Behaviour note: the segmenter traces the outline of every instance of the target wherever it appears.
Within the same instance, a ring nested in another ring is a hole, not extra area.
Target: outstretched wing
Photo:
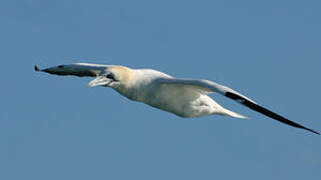
[[[35,70],[37,71],[41,71],[52,74],[59,75],[72,75],[82,77],[86,77],[84,76],[91,77],[95,77],[102,73],[109,65],[92,64],[86,63],[73,63],[75,64],[65,65],[61,65],[55,66],[48,68],[43,69],[39,69],[38,66],[35,66]]]
[[[216,92],[221,94],[240,103],[241,104],[251,109],[267,116],[278,121],[294,127],[304,129],[314,133],[320,135],[320,133],[313,130],[305,127],[295,122],[289,120],[263,107],[259,105],[252,100],[241,94],[225,86],[206,80],[181,79],[174,78],[172,79],[167,79],[163,78],[165,79],[159,79],[160,83],[167,84],[185,85],[190,86],[193,88],[198,89],[204,92]]]

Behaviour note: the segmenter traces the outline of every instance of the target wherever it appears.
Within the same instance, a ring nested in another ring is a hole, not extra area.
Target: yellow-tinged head
[[[102,86],[111,87],[115,89],[124,88],[128,88],[128,85],[129,87],[132,76],[132,71],[130,68],[122,66],[111,66],[107,68],[97,76],[98,77],[90,82],[89,82],[88,86],[91,87],[98,86]]]

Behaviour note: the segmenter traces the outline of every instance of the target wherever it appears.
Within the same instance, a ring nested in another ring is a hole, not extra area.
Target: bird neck
[[[113,88],[117,91],[117,92],[131,100],[143,102],[147,98],[145,97],[148,93],[147,92],[149,85],[152,81],[151,76],[148,76],[145,71],[146,70],[141,70],[137,69],[135,70],[133,69],[132,68],[130,81],[126,82],[128,83],[121,84],[118,86]]]

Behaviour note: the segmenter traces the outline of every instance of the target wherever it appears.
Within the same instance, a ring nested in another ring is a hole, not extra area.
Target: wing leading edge
[[[109,65],[90,64],[88,63],[76,63],[74,64],[66,65],[62,65],[54,66],[49,68],[43,69],[39,69],[38,66],[35,66],[35,71],[41,71],[52,74],[59,75],[72,75],[80,77],[95,77],[97,76],[106,69]]]

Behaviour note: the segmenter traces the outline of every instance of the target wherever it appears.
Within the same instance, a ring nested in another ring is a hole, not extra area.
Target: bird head
[[[122,66],[109,66],[103,71],[93,80],[88,83],[88,87],[102,86],[106,87],[110,87],[116,89],[123,88],[127,88],[131,79],[131,71],[129,68]]]

